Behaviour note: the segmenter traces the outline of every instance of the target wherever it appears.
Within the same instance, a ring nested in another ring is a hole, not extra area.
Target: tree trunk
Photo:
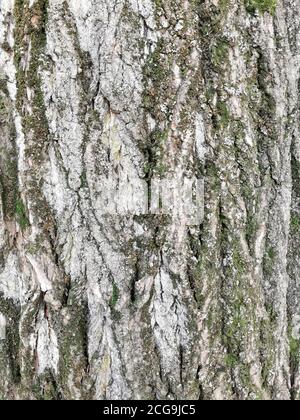
[[[0,399],[27,399],[300,399],[300,188],[299,81],[300,59],[300,0],[0,0]],[[191,217],[191,207],[196,208],[196,217]]]

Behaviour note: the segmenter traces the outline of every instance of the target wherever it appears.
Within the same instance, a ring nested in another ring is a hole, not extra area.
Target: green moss
[[[64,399],[74,399],[74,388],[78,390],[82,393],[84,400],[88,395],[86,392],[87,379],[86,375],[89,364],[88,347],[88,339],[87,335],[89,318],[89,312],[87,302],[82,297],[81,286],[77,282],[70,284],[68,299],[66,303],[65,309],[68,315],[68,322],[65,326],[61,318],[57,318],[57,332],[60,345],[59,372],[56,379],[60,386],[59,389]]]
[[[245,305],[243,300],[237,300],[233,305],[233,315],[231,319],[228,323],[224,330],[224,341],[228,349],[230,349],[232,354],[238,356],[239,352],[239,344],[246,333],[249,322],[245,314],[247,313]]]
[[[296,369],[299,364],[300,360],[300,340],[298,339],[293,338],[295,337],[290,336],[289,344],[290,352],[290,357],[291,363]]]
[[[2,118],[3,120],[5,116],[6,118],[7,110],[7,106],[5,98],[1,96],[0,99],[0,122],[2,122]]]
[[[222,283],[222,294],[221,333],[221,338],[223,345],[226,350],[226,355],[224,359],[224,365],[227,369],[234,370],[236,392],[242,399],[247,391],[249,399],[255,396],[259,391],[252,382],[250,371],[250,366],[244,359],[244,355],[248,348],[248,341],[250,332],[258,337],[258,327],[255,320],[257,296],[255,291],[249,281],[248,274],[251,269],[250,263],[243,252],[240,238],[236,236],[232,236],[232,229],[229,228],[229,220],[220,213],[220,218],[222,222],[222,228],[220,232],[220,246],[221,252],[226,263],[223,268],[224,276],[224,280]]]
[[[164,49],[164,45],[163,41],[160,41],[157,46],[155,50],[150,56],[144,71],[145,76],[149,78],[154,82],[152,83],[158,84],[162,82],[169,74],[169,69],[167,68],[166,67],[164,62],[165,58],[163,54]]]
[[[173,100],[176,95],[176,92],[171,85],[172,77],[172,65],[174,58],[173,54],[169,51],[167,42],[162,38],[157,44],[154,51],[150,55],[143,69],[144,85],[145,87],[143,95],[143,103],[145,110],[152,115],[155,120],[164,121],[169,118],[173,104]],[[162,110],[161,103],[164,102],[164,106]]]
[[[81,188],[86,188],[88,186],[87,177],[86,171],[84,170],[81,174],[80,176]]]
[[[239,248],[235,247],[233,250],[232,257],[233,266],[237,272],[238,275],[240,275],[244,274],[247,268],[247,263]]]
[[[267,275],[271,275],[273,271],[274,266],[274,262],[276,258],[277,254],[276,249],[272,248],[274,247],[269,247],[266,252],[265,256],[264,257],[263,265],[264,271]]]
[[[238,363],[239,361],[237,357],[235,355],[231,354],[226,354],[226,355],[224,359],[225,366],[231,369],[235,367]]]
[[[296,155],[294,150],[292,154],[291,164],[293,183],[293,188],[294,192],[298,198],[300,195],[300,163]]]
[[[16,202],[15,207],[15,211],[16,219],[18,223],[22,230],[25,230],[30,224],[26,214],[26,210],[23,202],[19,199]]]
[[[8,321],[6,329],[6,338],[2,345],[0,341],[1,348],[0,355],[0,368],[1,372],[7,372],[8,367],[10,369],[11,377],[11,385],[15,384],[19,384],[20,380],[20,361],[19,357],[20,343],[19,327],[20,317],[20,307],[15,304],[11,299],[5,299],[1,292],[0,297],[0,303],[1,313],[5,316]],[[0,393],[2,393],[2,383],[0,379]]]
[[[121,318],[121,314],[120,312],[116,310],[116,306],[119,300],[120,296],[120,291],[115,282],[113,282],[112,289],[112,293],[111,298],[109,303],[111,310],[112,316],[115,321],[117,321]]]
[[[249,310],[245,302],[244,291],[239,289],[237,284],[232,290],[227,292],[231,294],[231,300],[229,310],[231,314],[228,314],[227,321],[223,329],[223,341],[227,349],[229,354],[235,355],[238,360],[241,349],[241,346],[247,335],[247,332],[250,321],[250,317],[248,316]],[[244,271],[244,264],[243,269]]]
[[[247,223],[246,228],[246,237],[248,242],[248,244],[255,235],[257,231],[258,225],[258,223],[255,216],[252,216]]]
[[[0,179],[0,190],[3,206],[3,211],[5,219],[12,219],[15,214],[15,204],[18,193],[18,180],[17,159],[18,159],[15,141],[16,136],[15,127],[12,118],[12,112],[11,105],[8,99],[3,99],[0,92],[0,120],[1,130],[4,136],[4,141],[2,145],[0,145],[0,156],[1,154],[0,162],[1,166]],[[0,87],[0,91],[3,91]]]
[[[30,391],[32,391],[36,399],[40,401],[60,400],[61,398],[60,392],[58,390],[57,384],[52,371],[48,368],[43,374],[38,376],[39,377],[34,378]]]
[[[142,149],[144,154],[146,158],[146,162],[144,167],[145,179],[150,180],[154,174],[160,176],[164,175],[167,170],[167,168],[163,161],[164,153],[164,146],[166,141],[168,137],[168,130],[164,130],[156,129],[150,133],[148,141],[145,144]]]
[[[299,232],[300,230],[300,219],[299,215],[295,214],[293,214],[291,218],[291,233],[293,233],[294,234]]]
[[[6,97],[9,97],[9,93],[7,87],[7,82],[6,78],[2,76],[0,72],[0,91],[2,91]]]
[[[33,164],[27,170],[29,180],[26,185],[27,190],[26,193],[32,209],[32,213],[36,216],[36,223],[39,223],[45,231],[49,231],[53,225],[53,216],[49,207],[44,197],[40,192],[42,187],[42,178],[39,173],[39,169],[44,159],[49,142],[49,133],[46,112],[41,84],[40,71],[41,67],[45,66],[46,58],[44,54],[44,50],[46,42],[46,33],[48,0],[38,0],[29,8],[29,0],[16,0],[14,8],[15,29],[14,34],[15,41],[14,48],[14,59],[17,72],[16,76],[17,82],[17,89],[16,106],[18,111],[22,118],[23,131],[26,139],[25,157],[31,160]],[[27,53],[30,58],[28,65],[24,68],[22,61]],[[28,98],[27,91],[29,87],[32,94]],[[32,112],[27,112],[29,108]]]
[[[154,1],[156,8],[161,8],[162,6],[162,0],[154,0]]]
[[[298,390],[296,378],[299,370],[300,358],[300,339],[295,337],[293,333],[293,329],[292,324],[289,320],[288,330],[289,348],[290,369],[291,375],[291,400],[295,400],[299,399],[299,390]]]
[[[119,299],[119,290],[116,284],[114,283],[113,282],[113,287],[112,294],[111,298],[110,303],[111,308],[114,308],[116,305]]]
[[[219,100],[217,104],[217,110],[216,123],[215,125],[216,129],[223,129],[227,127],[229,125],[230,121],[230,112],[225,102]]]
[[[274,350],[276,347],[274,335],[274,332],[276,328],[277,316],[276,312],[274,310],[273,306],[267,305],[266,309],[269,316],[260,321],[260,342],[259,342],[261,358],[262,370],[261,374],[264,388],[268,388],[271,381],[272,373],[272,369],[274,368],[275,358],[275,352]]]
[[[298,368],[300,361],[300,341],[299,339],[294,337],[291,324],[289,324],[288,331],[289,343],[290,363],[292,373],[296,372]]]
[[[23,119],[25,135],[31,129],[35,134],[34,138],[38,139],[39,141],[32,150],[32,155],[35,156],[41,152],[41,146],[48,135],[48,130],[47,121],[45,115],[45,109],[41,87],[41,82],[39,74],[39,69],[41,65],[41,60],[46,42],[46,31],[48,0],[37,0],[30,9],[28,0],[16,0],[14,10],[14,15],[16,23],[15,28],[15,40],[14,55],[15,65],[17,69],[17,107]],[[29,116],[24,110],[24,105],[27,100],[26,88],[29,87],[33,90],[33,96],[31,105],[34,118]],[[26,70],[21,64],[24,53],[28,47],[26,40],[26,34],[30,36],[31,45],[29,66]]]
[[[212,61],[215,66],[221,66],[227,63],[228,59],[228,51],[229,49],[228,44],[226,40],[221,39],[217,44],[212,50]]]
[[[275,13],[277,2],[277,0],[246,0],[246,9],[251,13],[255,12],[257,10],[261,13],[265,13],[265,12],[273,14]]]
[[[219,0],[219,7],[221,11],[222,12],[223,12],[227,11],[230,5],[230,0]]]
[[[270,247],[267,251],[268,258],[273,261],[275,259],[276,255],[276,250],[272,247]]]
[[[124,22],[128,23],[131,31],[139,31],[140,29],[141,22],[140,17],[140,15],[134,11],[134,10],[130,5],[129,1],[127,0],[124,4],[121,16],[121,20]],[[133,37],[128,37],[131,38],[135,38]]]

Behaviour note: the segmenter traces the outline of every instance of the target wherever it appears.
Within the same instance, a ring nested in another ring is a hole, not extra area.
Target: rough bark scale
[[[300,65],[300,0],[26,0],[0,0],[0,394],[1,399],[300,399],[299,359],[300,297],[300,199],[299,73]],[[153,215],[122,216],[103,214],[103,203],[125,178],[136,192],[155,177],[168,173],[194,175],[205,180],[205,216],[202,224],[190,226],[182,219]]]

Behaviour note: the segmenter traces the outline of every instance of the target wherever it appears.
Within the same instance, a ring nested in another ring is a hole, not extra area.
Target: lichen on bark
[[[195,399],[214,400],[299,399],[300,382],[299,237],[300,232],[299,183],[300,154],[299,131],[299,0],[118,0],[2,0],[0,6],[0,366],[0,399]],[[167,214],[148,214],[143,208],[153,202],[153,182],[187,178],[204,182],[204,217],[191,225],[185,216],[177,217],[176,203]],[[141,201],[136,214],[117,212],[127,208],[129,196]]]

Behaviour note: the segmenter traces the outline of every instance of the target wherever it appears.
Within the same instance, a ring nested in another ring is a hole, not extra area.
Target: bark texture
[[[0,0],[0,399],[300,399],[300,138],[299,134],[300,0]],[[192,227],[184,217],[139,214],[128,215],[103,212],[104,203],[115,200],[118,187],[127,196],[143,192],[143,185],[167,174],[205,179],[204,219]]]

